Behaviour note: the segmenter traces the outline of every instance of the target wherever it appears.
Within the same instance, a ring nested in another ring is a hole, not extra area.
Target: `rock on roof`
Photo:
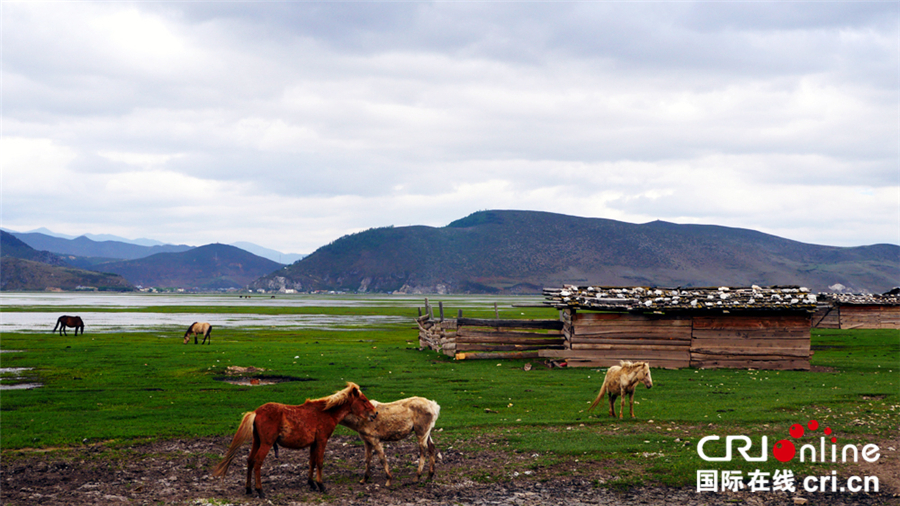
[[[634,287],[604,287],[567,285],[560,289],[544,288],[545,303],[558,309],[568,308],[611,311],[649,312],[660,311],[727,311],[732,312],[766,310],[815,312],[818,298],[806,288],[793,286],[764,288],[754,285],[750,287],[684,288]]]

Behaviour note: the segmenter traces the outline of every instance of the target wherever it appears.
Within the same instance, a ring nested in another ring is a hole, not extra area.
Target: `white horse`
[[[348,415],[339,423],[357,432],[364,443],[366,452],[365,473],[360,483],[365,483],[371,477],[371,462],[373,449],[377,452],[383,464],[385,473],[387,477],[386,486],[390,487],[392,478],[381,441],[401,441],[414,432],[417,437],[420,454],[417,475],[417,482],[421,477],[427,456],[429,460],[429,480],[433,477],[435,470],[435,456],[442,458],[430,436],[440,412],[440,407],[436,402],[420,397],[411,397],[388,403],[381,403],[371,400],[379,415],[373,420],[365,419],[352,414]]]
[[[620,365],[610,367],[607,372],[599,394],[590,407],[592,411],[599,403],[605,393],[609,393],[610,415],[615,417],[614,404],[616,397],[621,396],[621,404],[619,418],[623,418],[626,394],[630,400],[630,415],[634,419],[634,392],[638,383],[643,383],[648,389],[652,387],[652,379],[648,362],[633,363],[629,361],[620,361]]]
[[[211,345],[211,336],[212,326],[208,323],[203,323],[195,322],[186,330],[184,337],[184,344],[188,344],[189,340],[189,335],[193,335],[196,345],[198,342],[198,335],[203,335],[203,340],[201,344],[206,344],[208,338]]]

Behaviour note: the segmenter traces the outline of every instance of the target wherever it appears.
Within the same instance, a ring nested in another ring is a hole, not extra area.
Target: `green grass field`
[[[588,369],[548,369],[540,365],[524,372],[524,360],[459,361],[418,347],[414,309],[377,307],[277,308],[282,312],[409,316],[410,323],[344,331],[216,328],[211,346],[182,345],[183,329],[148,332],[98,333],[65,337],[44,333],[3,333],[0,349],[24,351],[0,355],[3,367],[29,367],[24,379],[45,385],[32,390],[4,390],[0,396],[0,444],[4,453],[30,448],[65,448],[100,442],[113,447],[154,439],[231,435],[243,413],[269,401],[296,403],[333,393],[349,381],[359,383],[368,397],[384,401],[420,394],[441,404],[438,444],[465,447],[468,436],[490,432],[509,443],[510,451],[535,451],[552,455],[618,462],[644,469],[632,478],[674,485],[692,484],[701,464],[694,445],[702,436],[736,434],[769,437],[769,445],[787,436],[790,425],[814,419],[831,428],[842,442],[895,439],[900,401],[900,331],[813,331],[814,371],[682,370],[653,369],[654,389],[640,387],[635,397],[637,419],[614,420],[607,416],[604,405],[592,414],[586,411],[602,383],[603,371]],[[289,377],[294,380],[266,386],[239,386],[220,381],[229,366],[266,368],[262,375]],[[545,309],[506,309],[502,317],[554,318],[556,313]],[[206,308],[152,308],[157,312],[203,312]],[[466,316],[491,316],[489,310],[466,310]],[[217,306],[208,312],[236,310]]]

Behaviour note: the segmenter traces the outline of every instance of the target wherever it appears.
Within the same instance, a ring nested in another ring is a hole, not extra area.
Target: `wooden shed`
[[[596,287],[567,286],[560,289],[544,289],[548,304],[560,310],[563,322],[564,350],[541,350],[540,356],[566,360],[569,367],[608,367],[622,360],[646,360],[656,367],[740,368],[798,370],[809,370],[811,317],[816,310],[816,295],[801,287],[696,288]]]
[[[900,290],[895,290],[881,295],[857,294],[820,294],[819,301],[819,307],[813,318],[813,327],[818,328],[843,329],[900,329]]]

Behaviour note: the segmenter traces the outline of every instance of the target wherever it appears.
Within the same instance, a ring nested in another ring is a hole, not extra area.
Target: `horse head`
[[[642,369],[643,375],[641,381],[648,389],[653,387],[652,380],[649,363],[644,361]]]
[[[357,386],[351,389],[350,395],[353,398],[351,406],[351,413],[362,419],[367,419],[370,421],[374,421],[377,415],[377,411],[375,407],[361,391]]]

